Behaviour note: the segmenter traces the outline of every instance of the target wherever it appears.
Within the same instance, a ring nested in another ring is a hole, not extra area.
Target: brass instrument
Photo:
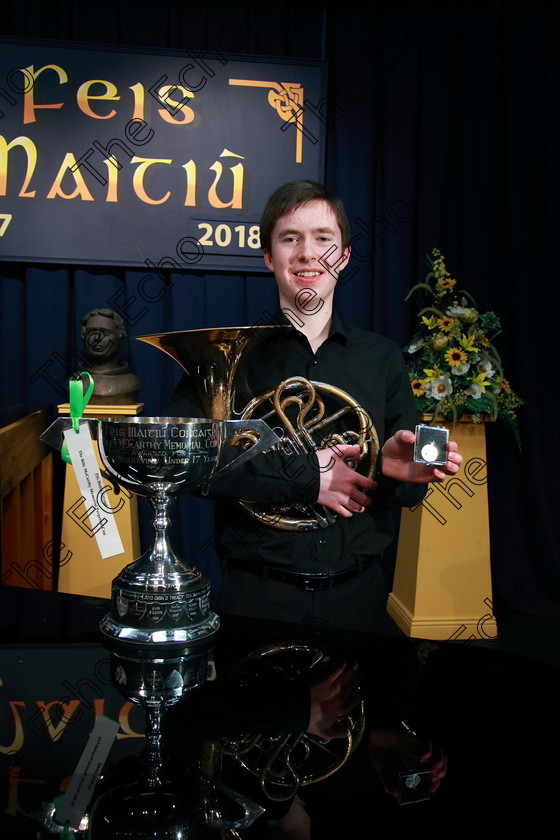
[[[309,733],[281,733],[277,735],[246,735],[236,739],[222,739],[213,745],[223,757],[230,756],[243,768],[258,779],[260,787],[267,798],[273,801],[286,801],[295,796],[300,787],[319,782],[329,777],[342,767],[360,742],[365,729],[365,704],[363,699],[358,706],[339,722],[345,731],[344,737],[325,740]],[[264,647],[251,653],[235,666],[229,678],[234,681],[239,680],[245,684],[249,680],[257,681],[268,673],[280,672],[287,679],[302,679],[308,682],[317,671],[329,665],[330,659],[323,651],[303,643],[285,643]]]
[[[374,476],[379,449],[379,439],[371,417],[349,394],[340,388],[300,377],[290,377],[274,388],[252,399],[242,411],[235,414],[242,420],[264,419],[279,436],[275,447],[289,454],[305,454],[343,444],[356,444],[360,446],[360,456],[363,470],[368,477]],[[258,344],[272,339],[286,326],[263,326],[207,329],[139,336],[138,339],[159,348],[176,360],[191,377],[205,417],[219,420],[232,419],[235,379],[241,358]],[[298,504],[275,506],[251,500],[243,500],[238,503],[253,518],[272,527],[291,531],[313,530],[333,524],[336,515],[321,505]],[[253,433],[241,431],[232,442],[249,449],[254,441]],[[327,414],[326,402],[340,401],[342,406]],[[347,459],[348,465],[357,468],[357,462]]]
[[[304,454],[344,444],[357,444],[360,448],[360,456],[365,465],[365,474],[372,479],[375,471],[379,447],[377,434],[370,416],[348,393],[335,386],[308,380],[302,377],[292,377],[283,381],[274,389],[268,391],[251,401],[240,415],[241,419],[258,418],[268,422],[281,424],[273,427],[281,437],[281,443],[277,445],[287,453]],[[256,501],[240,501],[240,505],[256,519],[273,527],[292,531],[312,530],[332,524],[336,516],[332,512],[318,504],[310,505],[271,506]],[[325,417],[325,397],[333,397],[343,402],[343,407]],[[328,428],[343,420],[353,422],[355,428]],[[348,465],[355,469],[358,463],[353,459],[347,459]]]

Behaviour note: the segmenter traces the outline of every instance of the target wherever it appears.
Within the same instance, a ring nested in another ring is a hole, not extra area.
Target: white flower
[[[424,344],[424,340],[425,339],[421,338],[409,344],[407,352],[410,354],[416,353],[423,345]]]
[[[470,362],[465,362],[461,364],[454,366],[451,371],[453,375],[463,375],[469,370],[470,366]]]
[[[482,357],[475,366],[480,374],[486,372],[487,376],[487,379],[491,378],[495,372],[492,366],[492,363],[489,357]]]
[[[467,313],[467,308],[460,306],[454,306],[446,309],[446,315],[453,317],[463,318]]]
[[[452,386],[448,376],[444,376],[435,379],[428,383],[429,389],[428,393],[433,399],[440,400],[452,393]]]
[[[466,393],[471,395],[475,399],[479,399],[482,394],[483,390],[481,385],[477,383],[473,383],[466,389]]]

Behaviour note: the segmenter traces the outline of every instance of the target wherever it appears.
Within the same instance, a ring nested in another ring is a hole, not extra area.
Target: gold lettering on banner
[[[33,83],[24,93],[24,113],[23,120],[24,124],[36,121],[35,110],[40,109],[59,109],[63,107],[63,103],[39,104],[35,104],[34,97],[34,92],[37,86]],[[33,64],[25,68],[25,72],[31,75],[34,83],[40,74],[49,69],[54,71],[58,76],[60,85],[68,82],[68,75],[60,66],[52,64],[46,65],[34,72]]]
[[[85,201],[94,201],[93,197],[90,193],[86,185],[80,170],[76,165],[76,158],[70,151],[65,156],[63,161],[50,190],[46,197],[52,199],[56,197],[60,197],[66,199],[72,199],[78,196]],[[62,188],[62,181],[68,170],[74,179],[75,187],[73,192],[69,194],[65,193]]]
[[[9,776],[8,799],[6,812],[14,818],[21,809],[18,803],[18,789],[21,784],[46,784],[46,781],[42,779],[32,779],[20,778],[21,771],[21,767],[10,767],[9,772]]]
[[[34,172],[37,161],[37,150],[33,142],[30,138],[23,136],[18,136],[8,144],[4,137],[0,135],[0,195],[5,196],[7,187],[8,159],[8,153],[17,146],[21,147],[25,150],[27,157],[27,166],[25,180],[19,193],[19,197],[35,197],[36,190],[26,191]]]
[[[42,701],[37,700],[36,703],[41,714],[46,724],[48,732],[53,742],[59,740],[62,736],[67,726],[81,701],[77,698],[66,703],[61,700],[56,700],[46,704]],[[62,715],[61,720],[57,723],[53,722],[50,712],[54,705],[62,708]]]
[[[264,81],[241,79],[229,79],[229,85],[269,88],[268,102],[285,122],[296,124],[296,162],[301,164],[303,149],[303,110],[304,92],[300,83],[280,83],[272,81]]]
[[[193,98],[194,94],[189,90],[181,86],[173,85],[166,85],[158,90],[159,97],[170,105],[176,112],[179,118],[175,119],[175,115],[171,113],[166,108],[158,109],[158,113],[165,122],[176,125],[182,125],[192,123],[195,119],[195,113],[189,106],[182,103],[185,98]],[[177,90],[181,96],[178,101],[172,98],[171,93],[175,93]]]
[[[144,86],[140,83],[136,83],[128,88],[133,92],[134,98],[134,109],[131,120],[140,120],[144,121]]]
[[[208,192],[208,198],[211,205],[216,208],[221,209],[228,207],[235,209],[242,209],[243,195],[243,185],[244,171],[243,164],[239,163],[231,167],[231,172],[233,176],[233,192],[231,202],[225,202],[221,201],[217,194],[217,185],[221,178],[223,171],[223,167],[218,159],[209,169],[215,172],[216,176],[213,183]],[[230,157],[237,158],[243,160],[242,156],[224,149],[219,158]]]
[[[119,722],[122,732],[118,731],[117,739],[140,738],[144,737],[144,733],[139,733],[133,730],[129,721],[129,716],[132,708],[137,708],[132,702],[128,701],[121,707],[118,717]],[[94,718],[96,723],[99,716],[105,714],[105,698],[99,698],[94,700]]]
[[[192,159],[181,167],[185,169],[187,180],[187,186],[184,206],[189,206],[196,207],[196,180],[197,174],[195,162]]]
[[[97,79],[85,81],[78,89],[77,94],[77,104],[84,114],[95,119],[109,119],[116,115],[117,111],[113,109],[107,114],[103,115],[95,113],[89,105],[89,100],[100,100],[119,101],[120,97],[116,86],[113,82]],[[96,84],[105,86],[105,93],[96,95],[89,93],[90,87]]]
[[[94,699],[94,725],[97,721],[98,717],[105,714],[105,697],[99,698]]]
[[[102,162],[106,165],[108,182],[107,185],[107,191],[105,201],[118,203],[118,185],[119,169],[107,159]]]
[[[13,742],[9,745],[0,745],[0,753],[7,754],[17,753],[22,747],[24,742],[24,734],[22,721],[17,706],[25,708],[25,701],[9,701],[9,705],[12,711],[14,722],[15,732]]]
[[[133,185],[136,195],[144,202],[153,205],[163,204],[171,196],[169,191],[160,199],[153,199],[148,196],[144,187],[144,177],[149,167],[155,164],[164,164],[171,165],[172,159],[159,159],[143,158],[134,156],[131,160],[131,164],[139,164],[133,175]]]
[[[123,730],[122,734],[119,732],[116,736],[118,740],[126,738],[140,738],[144,737],[143,733],[139,733],[133,730],[130,724],[129,719],[130,712],[134,705],[132,702],[128,702],[123,705],[120,711],[118,719],[122,730]]]

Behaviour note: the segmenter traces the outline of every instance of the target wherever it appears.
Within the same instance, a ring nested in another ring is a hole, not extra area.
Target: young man
[[[229,476],[211,481],[211,492],[218,497],[216,516],[216,544],[226,566],[218,607],[220,613],[370,632],[376,631],[385,612],[387,590],[379,558],[395,536],[388,499],[411,506],[421,500],[427,482],[440,480],[457,472],[462,461],[454,442],[448,445],[448,460],[444,467],[431,467],[411,461],[417,415],[400,347],[387,339],[343,324],[332,307],[337,280],[350,258],[350,228],[342,203],[325,187],[313,181],[297,181],[282,186],[270,197],[261,220],[261,241],[266,267],[274,273],[279,292],[280,322],[290,327],[277,332],[268,346],[250,354],[240,380],[246,382],[248,398],[272,390],[291,376],[326,384],[349,394],[370,417],[383,446],[373,478],[353,468],[360,459],[360,447],[344,442],[309,453],[270,452],[259,456]],[[248,515],[234,499],[254,499],[276,506],[317,506],[317,528],[290,531]],[[186,413],[183,381],[167,410],[176,415]],[[298,398],[285,391],[286,404],[305,413],[309,392]],[[323,397],[330,410],[333,397],[329,392]]]

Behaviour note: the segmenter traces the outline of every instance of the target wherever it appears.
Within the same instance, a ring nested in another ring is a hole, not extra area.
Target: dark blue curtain
[[[495,310],[504,330],[497,342],[508,378],[527,403],[520,413],[523,452],[519,454],[509,428],[499,423],[489,429],[489,485],[495,594],[511,608],[527,613],[560,614],[559,538],[555,524],[558,439],[553,356],[554,319],[559,309],[557,251],[559,143],[556,90],[559,81],[560,6],[553,0],[516,0],[284,4],[159,2],[21,2],[0,9],[0,34],[148,47],[215,49],[231,38],[239,52],[329,60],[328,139],[326,181],[345,201],[354,234],[353,260],[338,294],[338,307],[345,321],[386,334],[403,345],[410,337],[415,309],[403,302],[409,288],[426,275],[425,254],[438,246],[446,256],[449,270],[473,293],[481,308]],[[2,425],[38,408],[64,401],[64,380],[76,367],[81,316],[94,307],[105,306],[126,312],[129,336],[167,330],[254,323],[275,305],[274,281],[265,273],[255,276],[163,272],[159,300],[147,301],[138,293],[142,272],[101,267],[12,265],[0,262],[2,317]],[[218,582],[220,572],[212,547],[211,505],[185,497],[175,515],[174,541]],[[132,368],[142,380],[145,414],[158,414],[180,375],[180,368],[154,349],[129,340],[128,355]]]

